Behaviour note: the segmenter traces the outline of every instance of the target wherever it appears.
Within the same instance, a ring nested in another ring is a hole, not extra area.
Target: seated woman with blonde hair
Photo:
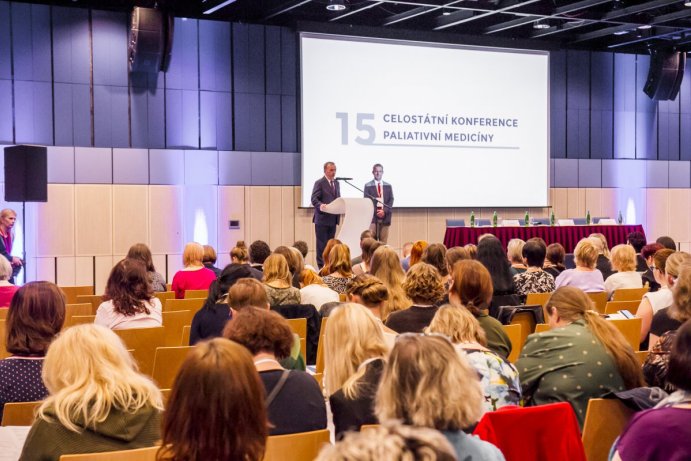
[[[234,247],[230,250],[231,264],[245,265],[249,267],[252,277],[260,281],[263,279],[263,275],[262,271],[254,267],[250,264],[249,251],[244,241],[239,240]]]
[[[45,358],[43,376],[49,395],[42,403],[25,443],[20,460],[29,461],[58,461],[63,454],[90,453],[123,450],[154,446],[160,439],[160,421],[163,408],[161,392],[151,380],[137,371],[134,361],[117,335],[103,326],[87,324],[66,329],[51,345]]]
[[[529,335],[520,357],[516,363],[526,405],[539,405],[557,402],[567,402],[571,404],[582,428],[588,402],[591,398],[599,398],[609,392],[617,392],[645,385],[639,363],[632,349],[619,330],[593,310],[590,298],[579,287],[559,287],[550,298],[546,305],[551,331]]]
[[[380,421],[399,420],[406,425],[431,428],[441,431],[455,450],[459,460],[499,461],[505,458],[496,446],[467,434],[463,431],[470,428],[481,418],[483,394],[476,371],[458,354],[449,340],[441,336],[406,335],[399,336],[386,364],[376,398],[376,413]]]
[[[374,398],[383,368],[386,355],[388,351],[380,323],[367,308],[355,303],[346,303],[333,310],[326,325],[325,340],[325,389],[329,397],[335,429],[336,438],[340,439],[344,432],[351,430],[359,430],[363,424],[374,424],[378,422],[373,410]]]
[[[440,307],[430,325],[425,329],[425,333],[438,333],[449,337],[458,352],[467,359],[469,363],[479,374],[484,395],[484,411],[493,411],[505,405],[520,405],[521,399],[521,389],[516,367],[504,358],[488,349],[485,333],[477,320],[467,309],[448,305]]]
[[[347,295],[349,302],[357,303],[369,309],[374,316],[381,321],[381,313],[388,298],[388,289],[379,279],[372,275],[368,274],[363,274],[356,277],[349,288]],[[388,346],[392,347],[398,333],[384,325],[382,321],[381,326],[384,333],[384,337]]]
[[[603,274],[596,268],[596,264],[598,256],[598,252],[590,239],[586,238],[579,241],[574,250],[574,261],[576,265],[576,269],[567,269],[561,272],[555,280],[555,287],[570,286],[576,287],[585,292],[602,292],[605,290]]]
[[[165,461],[198,460],[228,460],[261,461],[264,457],[268,427],[263,386],[253,363],[252,356],[243,346],[223,338],[217,338],[199,344],[189,352],[175,379],[165,413],[162,429],[162,445],[156,460]]]
[[[186,290],[208,290],[210,285],[216,278],[216,274],[211,270],[205,267],[203,263],[204,251],[203,246],[195,242],[186,243],[183,253],[183,260],[184,268],[176,273],[173,278],[172,285],[172,291],[175,291],[175,299],[184,299]]]
[[[406,309],[412,305],[412,301],[407,296],[402,287],[405,277],[405,273],[402,268],[398,256],[394,250],[385,246],[377,248],[373,255],[370,269],[370,273],[382,281],[388,290],[389,296],[388,300],[380,312],[381,320],[386,320],[390,313]]]
[[[345,294],[348,286],[354,276],[352,272],[350,252],[347,246],[343,244],[335,244],[331,250],[329,256],[329,267],[330,273],[322,278],[324,283],[339,294]]]
[[[105,293],[103,297],[104,302],[100,304],[96,312],[94,323],[116,330],[125,329],[158,327],[162,326],[162,305],[160,300],[154,296],[151,286],[148,282],[145,266],[138,260],[128,259],[122,259],[112,269],[106,285]]]
[[[282,255],[277,253],[273,253],[264,261],[263,274],[264,276],[263,283],[270,305],[301,304],[301,297],[299,289],[292,286],[292,276],[286,258]]]
[[[437,310],[437,305],[442,299],[444,295],[444,286],[440,275],[436,268],[424,262],[420,262],[410,268],[403,286],[407,296],[413,301],[413,305],[404,310],[392,313],[386,318],[386,326],[399,333],[414,332],[421,332],[431,321]]]
[[[321,308],[324,304],[334,302],[339,302],[340,298],[338,293],[330,288],[317,273],[309,269],[304,269],[300,275],[300,287],[301,303],[314,305],[317,310],[321,310]]]
[[[639,288],[643,287],[641,275],[636,270],[636,253],[632,246],[623,244],[619,244],[612,248],[611,255],[611,263],[612,267],[616,272],[609,276],[605,281],[605,288],[610,298],[615,290],[626,288]]]

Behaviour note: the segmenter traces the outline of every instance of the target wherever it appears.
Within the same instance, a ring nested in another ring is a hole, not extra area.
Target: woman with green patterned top
[[[580,425],[583,425],[588,401],[592,398],[598,398],[609,392],[645,386],[640,366],[632,349],[620,332],[592,309],[592,304],[588,296],[578,288],[567,286],[556,290],[546,305],[551,331],[529,335],[520,357],[516,364],[518,370],[526,405],[537,405],[565,401],[572,405]]]

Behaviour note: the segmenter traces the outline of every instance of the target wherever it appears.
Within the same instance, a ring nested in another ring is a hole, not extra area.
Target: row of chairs
[[[592,292],[587,294],[592,300],[597,311],[603,314],[608,314],[615,313],[619,310],[625,309],[634,312],[637,308],[644,295],[649,291],[648,286],[640,288],[634,288],[618,289],[613,292],[611,301],[609,300],[607,292]],[[526,305],[541,305],[544,307],[552,293],[529,293],[526,298]]]

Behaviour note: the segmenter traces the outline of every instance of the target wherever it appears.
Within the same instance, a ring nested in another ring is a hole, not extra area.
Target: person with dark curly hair
[[[146,267],[139,260],[129,259],[123,259],[114,266],[108,279],[102,303],[97,310],[94,322],[114,330],[123,329],[157,327],[162,326],[162,308],[161,301],[155,297],[147,276]]]
[[[249,259],[251,267],[252,267],[258,270],[263,271],[263,266],[264,262],[272,252],[271,253],[271,249],[267,243],[261,240],[256,240],[250,245],[249,250]]]
[[[318,384],[314,378],[305,372],[296,370],[285,370],[278,361],[289,357],[293,343],[293,334],[286,320],[276,312],[254,307],[246,307],[238,312],[226,326],[224,333],[225,337],[245,347],[254,356],[254,363],[265,389],[267,397],[266,405],[270,427],[270,435],[290,434],[324,429],[327,425],[326,406]]]
[[[442,300],[445,293],[441,276],[436,268],[427,263],[419,262],[411,267],[403,284],[403,288],[408,298],[413,301],[413,305],[407,309],[390,314],[386,320],[386,326],[399,333],[414,332],[422,332],[431,322],[438,308],[437,304]]]

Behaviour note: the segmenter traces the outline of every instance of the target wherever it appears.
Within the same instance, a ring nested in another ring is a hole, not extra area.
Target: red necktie
[[[377,183],[378,198],[379,197],[381,198],[382,196],[381,183]]]

